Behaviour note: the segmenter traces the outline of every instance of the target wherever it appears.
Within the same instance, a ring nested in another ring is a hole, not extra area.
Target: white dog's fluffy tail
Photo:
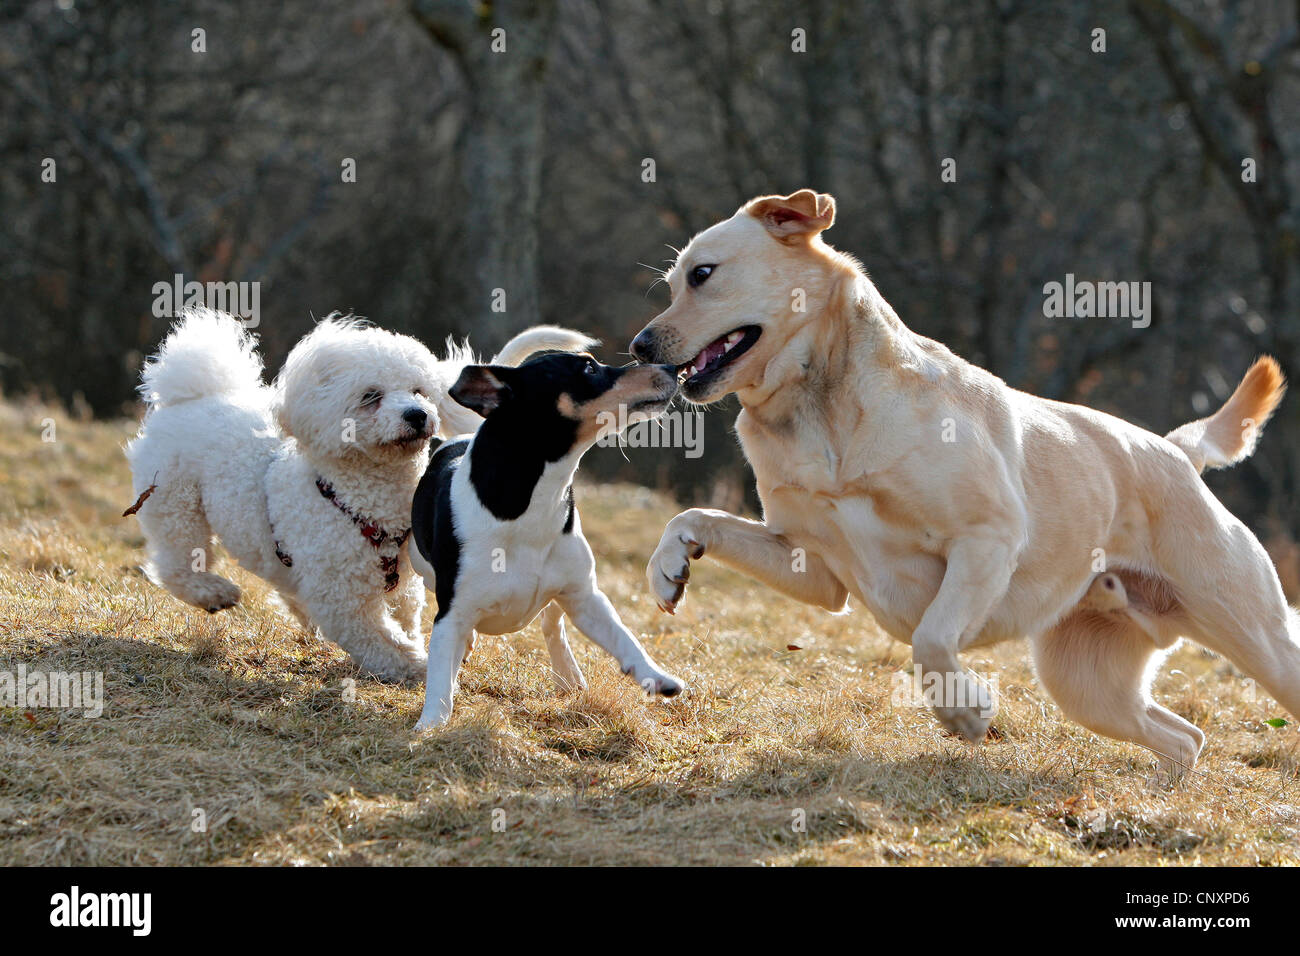
[[[1286,390],[1286,382],[1278,364],[1273,358],[1265,356],[1256,360],[1225,404],[1211,416],[1184,425],[1166,435],[1166,439],[1184,451],[1199,473],[1209,468],[1225,467],[1242,461],[1253,453],[1261,430],[1280,402]]]
[[[545,350],[553,350],[579,352],[586,351],[600,344],[598,340],[576,331],[556,326],[540,325],[528,329],[512,337],[492,360],[492,364],[517,366],[534,353]]]
[[[176,404],[209,396],[234,393],[256,389],[262,385],[262,360],[256,349],[256,338],[233,316],[202,307],[191,307],[184,310],[160,346],[157,354],[145,362],[139,391],[146,402],[155,407]]]

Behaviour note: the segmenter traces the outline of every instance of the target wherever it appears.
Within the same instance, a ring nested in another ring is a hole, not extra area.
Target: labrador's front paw
[[[673,615],[678,604],[682,601],[690,574],[690,561],[702,557],[705,550],[699,539],[700,535],[692,528],[687,511],[673,519],[666,528],[658,546],[652,555],[647,567],[647,578],[660,610]]]
[[[940,707],[934,709],[935,715],[947,729],[972,743],[981,743],[985,741],[993,715],[984,716],[977,710],[969,708],[946,708]]]

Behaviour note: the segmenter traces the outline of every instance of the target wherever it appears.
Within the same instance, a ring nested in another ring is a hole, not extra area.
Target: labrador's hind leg
[[[1176,518],[1158,526],[1157,555],[1162,573],[1177,594],[1182,618],[1186,621],[1185,635],[1228,658],[1296,717],[1300,719],[1300,618],[1287,604],[1279,579],[1267,552],[1252,533],[1207,492],[1198,488],[1202,493],[1181,503]]]
[[[1201,729],[1150,699],[1149,684],[1154,668],[1165,655],[1157,655],[1155,646],[1140,627],[1125,619],[1116,620],[1087,610],[1075,612],[1033,641],[1034,660],[1041,683],[1067,716],[1099,734],[1139,744],[1156,754],[1161,771],[1172,779],[1193,768],[1205,740]]]
[[[1229,659],[1264,689],[1293,716],[1300,717],[1300,617],[1286,605],[1279,586],[1267,581],[1274,587],[1242,588],[1222,588],[1186,596],[1184,602],[1189,614],[1189,637]]]

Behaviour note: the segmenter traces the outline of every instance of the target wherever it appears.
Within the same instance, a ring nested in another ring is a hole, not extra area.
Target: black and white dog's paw
[[[655,668],[651,668],[632,674],[647,694],[668,697],[676,697],[686,689],[686,684],[678,678]]]

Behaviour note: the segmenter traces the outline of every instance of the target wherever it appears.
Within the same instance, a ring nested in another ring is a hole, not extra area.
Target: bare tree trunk
[[[557,0],[522,0],[477,4],[447,0],[411,0],[411,13],[434,41],[453,55],[469,88],[470,104],[460,139],[459,171],[464,193],[449,204],[463,220],[462,240],[457,247],[457,262],[443,274],[458,277],[458,288],[448,290],[453,308],[460,308],[471,322],[476,318],[498,330],[485,338],[498,341],[541,319],[538,254],[544,119],[544,79],[557,12]]]
[[[1272,98],[1283,62],[1300,51],[1300,9],[1260,59],[1245,59],[1230,49],[1231,33],[1222,22],[1217,31],[1164,0],[1129,0],[1132,14],[1153,43],[1158,61],[1174,93],[1187,105],[1192,126],[1209,161],[1219,170],[1250,223],[1255,236],[1261,270],[1266,278],[1270,326],[1260,345],[1273,351],[1292,382],[1300,375],[1300,242],[1295,225],[1300,218],[1287,177],[1287,160],[1277,135]],[[1300,443],[1293,437],[1300,432],[1300,403],[1294,395],[1280,409],[1277,428],[1286,438],[1262,444],[1260,454],[1267,459],[1260,471],[1270,485],[1270,497],[1288,512],[1278,515],[1294,534],[1300,534],[1300,511],[1295,504],[1300,488]],[[1257,161],[1257,177],[1253,183],[1243,180],[1241,162],[1248,157]],[[1194,57],[1186,57],[1174,39],[1179,35]],[[1239,142],[1236,130],[1246,131],[1250,143]],[[1198,77],[1195,57],[1209,72]]]

